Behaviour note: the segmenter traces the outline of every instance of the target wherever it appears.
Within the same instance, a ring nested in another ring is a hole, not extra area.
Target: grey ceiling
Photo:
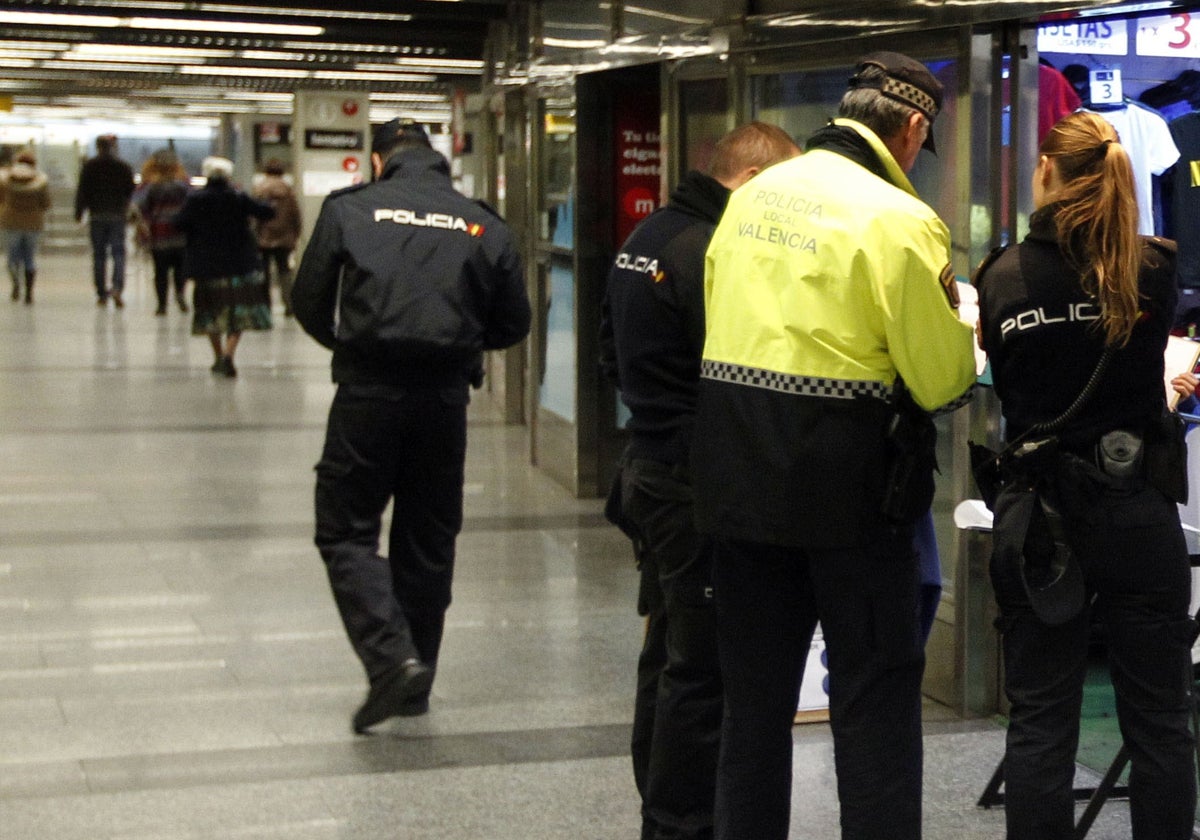
[[[0,92],[26,108],[70,106],[83,111],[92,100],[111,112],[113,102],[126,95],[131,108],[209,116],[227,112],[231,102],[253,103],[255,94],[265,94],[260,104],[283,112],[289,108],[286,95],[300,87],[341,88],[391,94],[416,94],[415,102],[431,102],[430,94],[445,94],[453,83],[472,89],[478,86],[483,49],[490,22],[505,17],[507,0],[286,0],[286,5],[250,0],[45,0],[31,3],[0,0]],[[237,31],[243,25],[322,27],[323,32],[265,33]]]

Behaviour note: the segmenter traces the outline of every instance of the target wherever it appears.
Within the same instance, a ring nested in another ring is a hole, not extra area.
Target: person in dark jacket
[[[531,317],[516,240],[494,211],[455,192],[447,164],[420,127],[392,119],[373,136],[371,159],[375,182],[336,191],[325,200],[298,269],[292,292],[293,313],[303,329],[332,351],[332,375],[338,386],[330,411],[324,449],[317,467],[315,542],[326,565],[335,600],[349,638],[370,682],[366,699],[352,718],[353,731],[360,734],[389,717],[427,712],[451,589],[456,538],[462,523],[466,414],[470,385],[482,381],[482,351],[507,347],[526,337]],[[394,501],[386,561],[379,556],[381,517],[390,500]]]
[[[182,312],[188,312],[185,294],[187,275],[184,268],[186,237],[174,224],[175,215],[181,210],[190,190],[186,173],[176,154],[167,148],[154,153],[143,167],[143,184],[135,196],[135,203],[141,215],[141,227],[152,255],[154,267],[154,280],[157,303],[155,314],[160,317],[166,314],[169,287],[173,284],[177,303]]]
[[[767,166],[800,153],[792,138],[776,126],[753,121],[718,140],[707,172],[689,171],[664,205],[643,221],[622,246],[610,274],[602,308],[600,365],[632,413],[627,427],[632,435],[613,489],[623,527],[631,533],[641,576],[637,611],[647,617],[647,630],[639,660],[632,744],[634,778],[642,800],[642,840],[711,838],[723,691],[717,657],[710,542],[696,535],[691,506],[692,491],[688,459],[705,330],[703,290],[705,250],[730,194]]]
[[[1003,552],[1013,495],[1002,492],[995,503],[996,527],[991,576],[1001,615],[1006,694],[1011,703],[1004,769],[1007,836],[1013,840],[1047,840],[1074,836],[1073,780],[1091,624],[1102,623],[1122,736],[1130,756],[1130,813],[1134,840],[1184,840],[1192,836],[1196,799],[1193,737],[1190,731],[1191,645],[1195,627],[1188,611],[1191,588],[1189,561],[1171,484],[1153,465],[1164,463],[1160,425],[1165,412],[1164,351],[1176,304],[1174,243],[1139,236],[1130,157],[1111,125],[1099,115],[1078,111],[1057,123],[1042,143],[1033,182],[1035,210],[1026,239],[981,266],[974,279],[980,293],[980,330],[1011,441],[1067,412],[1093,376],[1106,349],[1112,354],[1082,408],[1057,431],[1059,453],[1040,485],[1059,511],[1078,575],[1064,574],[1055,586],[1042,588],[1032,558],[1039,557],[1022,526],[1018,554]],[[1176,377],[1174,387],[1183,394],[1195,385],[1190,377]]]
[[[173,223],[186,237],[184,266],[186,275],[194,279],[192,334],[208,336],[214,353],[213,373],[231,378],[237,375],[234,358],[243,330],[268,330],[272,326],[268,292],[260,266],[257,246],[250,224],[251,219],[270,219],[274,212],[270,206],[247,195],[231,183],[233,163],[225,158],[209,157],[202,162],[202,173],[207,179],[205,186],[189,195]]]
[[[264,165],[264,179],[251,191],[255,197],[270,204],[275,210],[275,215],[271,220],[259,223],[256,227],[257,240],[263,262],[264,274],[269,288],[272,281],[272,268],[276,276],[285,317],[291,317],[292,254],[295,249],[301,232],[302,222],[300,207],[294,191],[284,178],[285,169],[283,163],[276,159],[270,159]]]
[[[132,167],[117,156],[117,137],[106,133],[97,137],[95,141],[97,155],[85,162],[80,173],[75,200],[75,220],[82,221],[85,210],[88,215],[93,261],[93,278],[98,305],[104,306],[110,294],[116,308],[122,308],[126,258],[125,233],[135,181]],[[111,254],[113,266],[110,287],[107,278],[107,258]]]

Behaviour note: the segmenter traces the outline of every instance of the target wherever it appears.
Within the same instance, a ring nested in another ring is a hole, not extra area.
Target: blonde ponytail
[[[1138,232],[1138,214],[1131,161],[1114,128],[1099,115],[1079,111],[1064,118],[1055,126],[1042,144],[1042,154],[1055,158],[1064,187],[1053,197],[1057,204],[1056,223],[1060,244],[1069,260],[1079,269],[1084,290],[1099,301],[1101,313],[1100,322],[1107,346],[1122,346],[1127,343],[1139,316],[1138,280],[1142,248]]]

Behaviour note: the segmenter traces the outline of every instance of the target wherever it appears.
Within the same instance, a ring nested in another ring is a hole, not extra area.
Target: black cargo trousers
[[[436,666],[446,611],[450,603],[456,538],[461,529],[468,387],[464,382],[440,387],[402,387],[378,385],[340,385],[331,406],[323,453],[316,467],[316,544],[326,565],[335,600],[349,639],[372,681],[414,656],[429,666]],[[390,500],[394,503],[386,558],[379,555],[382,516]]]
[[[621,476],[621,507],[628,524],[638,533],[634,542],[641,573],[638,612],[647,616],[647,631],[638,663],[634,724],[631,745],[635,779],[643,804],[642,840],[712,838],[713,810],[723,699],[716,640],[716,620],[712,589],[712,554],[710,541],[695,533],[690,476],[686,467],[652,460],[625,459]]]
[[[1085,519],[1069,520],[1069,533],[1089,593],[1095,594],[1091,607],[1060,626],[1048,626],[1034,614],[1018,570],[991,565],[991,577],[1001,614],[997,624],[1002,633],[1006,694],[1011,704],[1004,768],[1007,836],[1013,840],[1054,840],[1074,837],[1075,803],[1073,789],[1083,695],[1093,623],[1102,625],[1122,737],[1130,756],[1129,793],[1133,840],[1185,840],[1192,835],[1196,798],[1195,754],[1191,723],[1191,647],[1196,627],[1188,611],[1191,583],[1189,560],[1176,504],[1140,478],[1131,487],[1098,490]]]

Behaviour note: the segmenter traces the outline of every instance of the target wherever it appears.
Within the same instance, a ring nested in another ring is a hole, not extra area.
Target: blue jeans
[[[8,269],[14,280],[18,278],[18,273],[23,265],[28,274],[36,273],[36,248],[39,236],[39,231],[6,230],[5,235],[5,245],[7,253]]]
[[[121,219],[91,219],[90,224],[90,237],[92,246],[93,266],[93,278],[97,296],[104,300],[108,294],[108,287],[106,283],[106,257],[111,253],[113,264],[111,288],[114,294],[123,292],[125,276],[125,220]]]

